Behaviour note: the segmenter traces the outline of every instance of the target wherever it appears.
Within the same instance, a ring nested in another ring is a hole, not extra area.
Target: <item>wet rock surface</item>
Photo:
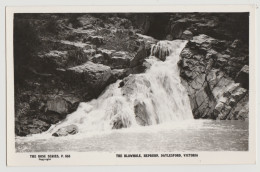
[[[70,135],[74,135],[74,134],[78,133],[78,128],[77,126],[72,124],[73,125],[69,125],[65,127],[63,127],[59,129],[55,132],[51,135],[57,137],[58,137]]]
[[[248,108],[245,108],[243,114],[239,115],[235,109],[240,109],[246,104],[241,102],[244,97],[248,94],[248,54],[244,52],[248,51],[246,46],[242,49],[234,49],[234,42],[225,40],[220,40],[201,33],[200,35],[193,37],[186,45],[181,54],[181,60],[179,63],[180,69],[180,74],[183,79],[183,83],[187,90],[189,95],[193,112],[195,118],[207,118],[224,120],[229,119],[242,119],[244,120],[248,118]],[[237,58],[237,54],[245,57],[243,61],[241,61]]]

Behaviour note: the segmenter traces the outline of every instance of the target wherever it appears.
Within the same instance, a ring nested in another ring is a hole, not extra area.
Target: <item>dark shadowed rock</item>
[[[144,61],[147,56],[147,54],[144,43],[142,43],[138,49],[136,54],[133,56],[135,57],[130,60],[130,68],[136,67],[137,66],[143,64]]]
[[[124,125],[124,124],[121,118],[119,118],[115,119],[112,123],[112,129],[118,129],[125,128],[128,126]]]
[[[51,125],[41,120],[37,119],[32,119],[29,117],[23,117],[16,121],[15,122],[15,131],[16,135],[21,136],[25,136],[31,134],[37,134],[45,131],[49,129]]]
[[[239,72],[236,77],[235,81],[241,84],[241,86],[247,89],[249,89],[249,66],[247,65],[245,65]]]
[[[101,54],[96,54],[96,56],[95,54],[91,60],[92,61],[95,63],[104,64],[105,62],[104,63],[105,59],[104,56]]]
[[[236,49],[241,48],[241,44],[242,44],[241,40],[235,39],[237,40],[233,40],[235,41],[230,45],[231,48]]]
[[[118,68],[120,69],[129,67],[131,58],[131,56],[129,56],[127,52],[120,51],[118,52],[113,53],[111,58],[109,62],[111,67],[114,68],[118,69]]]
[[[55,112],[51,112],[49,111],[45,113],[40,115],[39,119],[49,124],[55,124],[66,118],[66,115],[57,113]]]
[[[89,36],[87,40],[88,41],[89,41],[93,44],[99,46],[103,44],[104,44],[104,38],[101,36]]]
[[[49,65],[53,65],[53,67],[64,67],[64,64],[66,64],[68,60],[68,52],[66,51],[60,51],[54,50],[52,51],[51,51],[47,53],[43,54],[39,54],[39,57],[43,59],[43,61],[45,61]]]
[[[171,23],[170,21],[169,31],[171,35],[172,35],[174,39],[178,39],[181,38],[182,34],[186,29],[189,24],[190,26],[190,20],[186,18],[182,19],[180,19],[176,21],[176,19],[174,22],[174,19]]]
[[[63,127],[59,129],[55,132],[51,135],[53,136],[58,137],[64,136],[77,134],[78,132],[78,128],[77,126],[72,124],[73,125],[70,125]]]

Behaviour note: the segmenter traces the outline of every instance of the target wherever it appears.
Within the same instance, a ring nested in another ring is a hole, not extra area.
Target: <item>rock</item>
[[[98,31],[102,34],[110,34],[111,32],[111,30],[104,28],[102,28]]]
[[[181,13],[175,13],[177,14],[172,14],[170,20],[169,24],[168,29],[167,28],[168,33],[173,33],[171,34],[176,35],[176,38],[178,38],[184,30],[188,30],[192,31],[195,35],[202,34],[202,33],[218,39],[226,39],[233,40],[239,38],[241,38],[245,40],[246,35],[249,36],[246,34],[248,31],[248,27],[246,26],[248,23],[248,16],[244,14],[237,14],[217,13],[209,15],[205,13],[189,14],[185,13],[179,14]],[[235,27],[233,26],[237,26],[240,25],[240,27]]]
[[[78,127],[75,125],[71,124],[71,125],[66,126],[59,129],[55,132],[51,135],[53,136],[58,137],[64,136],[77,134],[78,132]]]
[[[239,72],[236,77],[235,81],[241,84],[241,86],[247,89],[249,89],[249,66],[247,65],[245,65]]]
[[[217,119],[222,120],[226,120],[228,115],[230,112],[232,108],[230,106],[222,104],[223,105],[221,110],[220,111],[219,115],[218,115]]]
[[[49,52],[44,54],[40,53],[39,56],[41,58],[47,62],[45,63],[47,63],[51,66],[52,64],[55,68],[58,67],[63,67],[64,65],[68,60],[68,53],[67,51],[63,51],[51,50],[53,51],[49,51]]]
[[[111,75],[111,71],[110,67],[100,64],[96,64],[91,62],[87,62],[87,63],[77,66],[70,68],[66,71],[69,73],[76,76],[82,77],[82,81],[80,82],[88,83],[94,86],[103,85],[108,80]]]
[[[118,56],[113,56],[111,59],[110,64],[111,64],[110,66],[114,69],[120,69],[128,67],[130,65],[130,61],[131,57],[127,56],[120,57]]]
[[[89,24],[85,26],[84,25],[83,30],[94,29],[94,26],[91,24]]]
[[[152,37],[144,35],[138,34],[136,35],[139,36],[143,41],[145,45],[145,49],[147,53],[147,55],[149,55],[151,50],[152,45],[157,43],[159,41],[157,40]]]
[[[146,45],[142,44],[137,51],[137,53],[133,56],[135,57],[130,60],[130,68],[137,67],[135,66],[142,65],[144,61],[147,56],[147,52],[146,51],[145,46]]]
[[[121,118],[115,118],[117,119],[113,120],[112,125],[112,129],[118,129],[125,128],[128,126],[124,125],[124,124]]]
[[[89,49],[85,50],[84,48],[83,52],[87,55],[90,56],[94,56],[96,54],[96,50],[94,49]]]
[[[192,40],[190,40],[189,45],[191,45],[191,47],[198,47],[203,50],[208,50],[212,48],[213,44],[217,44],[217,40],[204,34],[201,34],[197,36],[194,36]]]
[[[182,37],[181,36],[184,31],[188,26],[189,24],[190,26],[190,23],[188,19],[184,18],[185,19],[180,19],[176,21],[173,21],[170,25],[170,31],[169,31],[171,35],[172,35],[174,39],[178,39]]]
[[[169,56],[171,52],[171,50],[172,49],[168,48],[171,43],[170,41],[161,41],[157,43],[157,44],[152,47],[151,52],[151,56],[154,56],[163,61],[165,61],[167,56]]]
[[[149,67],[144,64],[142,65],[136,66],[132,68],[125,69],[125,76],[127,76],[131,74],[137,74],[145,72],[145,70]]]
[[[100,53],[106,58],[104,59],[110,59],[113,55],[113,54],[117,52],[114,50],[102,49],[97,50],[101,52]]]
[[[111,71],[112,73],[111,79],[110,77],[111,82],[115,82],[119,79],[124,79],[122,78],[126,77],[127,73],[126,75],[126,70],[124,69],[114,69]]]
[[[105,60],[104,56],[101,54],[98,54],[94,55],[94,56],[91,60],[92,62],[101,64],[105,64],[106,63]]]
[[[110,67],[100,64],[96,64],[92,62],[87,62],[87,63],[67,69],[66,74],[67,79],[68,77],[68,83],[73,86],[75,86],[80,89],[81,88],[87,88],[88,92],[92,94],[93,94],[94,97],[98,96],[109,83],[110,79],[111,75],[112,77],[111,69]]]
[[[49,124],[55,124],[66,118],[66,115],[64,115],[54,112],[47,112],[45,113],[40,115],[39,119]]]
[[[169,34],[168,34],[165,39],[169,41],[172,41],[173,40],[173,36]]]
[[[16,121],[15,122],[15,131],[16,135],[21,136],[25,136],[31,134],[37,134],[46,131],[50,128],[51,125],[41,120],[37,119],[32,119],[28,117],[23,117]]]
[[[204,34],[199,35],[194,37],[187,43],[185,48],[181,51],[181,59],[179,63],[180,71],[180,75],[184,80],[182,82],[187,90],[191,102],[194,118],[209,118],[225,120],[228,119],[239,119],[235,116],[239,113],[232,110],[236,108],[240,100],[244,97],[247,92],[247,90],[241,87],[245,84],[250,82],[244,78],[248,77],[248,66],[243,68],[234,78],[234,75],[241,64],[236,62],[239,58],[231,58],[235,51],[241,51],[238,49],[233,48],[229,51],[225,51],[230,46],[227,41],[219,40]],[[235,81],[241,84],[241,86],[235,83]],[[242,112],[241,116],[247,114]],[[242,62],[246,64],[246,61]]]
[[[192,39],[193,35],[192,32],[188,31],[190,30],[186,30],[182,33],[181,38],[187,40],[188,40]]]
[[[230,96],[237,102],[238,102],[246,95],[247,91],[246,89],[239,87],[238,87],[233,91],[232,92]]]
[[[104,44],[104,38],[101,36],[89,36],[87,40],[88,41],[89,41],[93,44],[99,46],[103,44]]]
[[[84,48],[89,49],[89,44],[84,43],[80,42],[73,42],[66,40],[62,40],[58,42],[60,44],[57,44],[62,46],[62,49],[73,50],[76,48]]]
[[[47,101],[47,105],[46,103],[47,109],[49,111],[56,112],[60,114],[68,114],[69,110],[71,105],[64,99],[60,97],[58,97],[52,100]]]
[[[150,122],[148,114],[147,112],[145,103],[138,100],[135,100],[134,105],[135,103],[134,107],[135,117],[138,124],[142,126],[151,125],[151,120]]]
[[[140,75],[131,75],[123,79],[124,85],[122,88],[122,94],[126,96],[129,96],[136,93],[137,88],[140,88],[137,86],[142,85],[142,86],[144,90],[149,92],[151,84],[149,80],[147,80],[144,76]]]
[[[203,102],[207,101],[207,97],[208,97],[205,91],[203,90],[205,89],[200,89],[202,90],[198,91],[195,97],[196,99],[196,104],[199,106],[201,106]]]
[[[16,108],[15,106],[15,111],[16,117],[20,117],[25,116],[30,112],[30,104],[26,102],[19,102],[18,104],[18,102],[15,104]]]
[[[228,119],[233,120],[247,120],[249,116],[249,97],[248,92],[236,105],[231,111],[228,117]]]
[[[114,50],[108,51],[110,50],[99,50],[101,51],[99,52],[103,54],[98,54],[92,59],[93,62],[102,64],[110,66],[113,69],[125,68],[129,67],[131,57],[128,54],[128,53],[122,51],[114,52]]]
[[[241,40],[235,39],[237,40],[233,40],[235,41],[229,46],[234,49],[241,48],[241,44],[242,44]]]

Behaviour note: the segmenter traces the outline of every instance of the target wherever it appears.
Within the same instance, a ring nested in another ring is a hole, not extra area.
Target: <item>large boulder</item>
[[[188,40],[192,39],[193,35],[191,31],[187,30],[186,30],[182,33],[181,38],[187,40]]]
[[[141,125],[142,126],[151,125],[151,122],[148,115],[148,112],[147,112],[145,103],[138,100],[135,100],[134,105],[135,118],[137,122],[137,124]]]
[[[131,75],[123,79],[123,81],[121,82],[125,83],[121,85],[124,85],[122,89],[122,94],[128,97],[131,97],[131,95],[136,94],[138,94],[138,90],[140,92],[145,91],[149,92],[151,84],[149,80],[144,77],[146,76],[138,75]],[[143,90],[140,90],[140,85]]]
[[[51,100],[48,100],[46,104],[46,109],[49,111],[55,112],[61,114],[67,114],[69,111],[71,104],[61,97],[58,97]]]
[[[87,84],[94,88],[97,87],[103,87],[109,79],[111,75],[111,68],[107,66],[100,64],[96,64],[92,62],[87,62],[87,63],[67,69],[67,73],[70,79],[71,79],[78,82],[79,83]]]
[[[65,73],[67,82],[69,85],[77,90],[81,90],[82,93],[84,97],[83,99],[87,101],[98,96],[103,90],[107,85],[111,83],[110,79],[112,75],[111,67],[100,64],[98,64],[88,61],[90,62],[85,63],[81,65],[77,66],[67,69]]]
[[[77,134],[78,132],[78,127],[75,125],[71,124],[71,125],[66,126],[59,129],[55,132],[51,135],[53,136],[58,137],[64,136]]]

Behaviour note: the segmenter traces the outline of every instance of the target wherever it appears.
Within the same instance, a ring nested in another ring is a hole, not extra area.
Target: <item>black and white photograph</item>
[[[249,80],[252,71],[249,62],[253,58],[250,52],[250,12],[125,12],[44,12],[30,13],[24,12],[14,13],[12,19],[13,69],[13,89],[14,113],[9,115],[13,117],[14,150],[16,154],[31,153],[61,153],[65,152],[84,153],[113,153],[122,152],[124,156],[142,156],[158,157],[184,156],[179,154],[169,154],[176,152],[183,152],[196,157],[198,152],[240,152],[245,153],[250,151],[250,133],[251,117],[255,118],[250,111],[251,97]],[[160,154],[151,154],[155,152],[160,152]]]

